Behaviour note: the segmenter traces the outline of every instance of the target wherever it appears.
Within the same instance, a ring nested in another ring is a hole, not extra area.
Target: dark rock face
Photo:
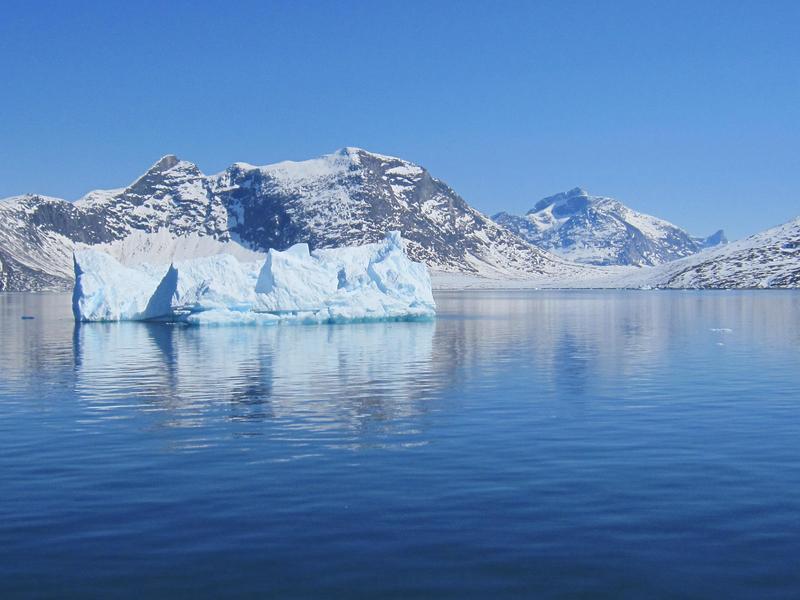
[[[37,196],[24,196],[0,202],[0,290],[60,289],[71,285],[71,252],[80,245],[114,244],[137,232],[150,234],[166,230],[175,238],[190,236],[208,237],[223,243],[236,243],[252,250],[284,249],[297,242],[306,242],[314,249],[379,241],[387,230],[399,230],[407,241],[410,256],[433,267],[453,271],[518,276],[566,272],[573,268],[501,227],[474,209],[444,183],[420,167],[406,161],[349,147],[330,155],[304,162],[288,162],[259,167],[237,163],[218,175],[206,176],[193,164],[168,154],[125,189],[93,192],[75,203]]]
[[[43,291],[64,289],[71,284],[70,280],[32,268],[20,263],[0,250],[0,292],[7,291]]]
[[[405,161],[348,148],[316,165],[296,164],[282,168],[278,165],[264,169],[250,169],[234,166],[221,177],[222,191],[219,196],[229,213],[231,234],[257,248],[282,248],[297,242],[307,242],[313,249],[379,241],[387,230],[398,229],[410,243],[409,251],[414,258],[433,266],[473,272],[480,269],[469,263],[469,256],[485,260],[490,250],[498,250],[503,257],[502,263],[496,266],[524,272],[552,259],[501,228],[473,209],[448,186],[423,169]],[[306,169],[319,169],[314,177],[306,177]]]
[[[693,238],[704,248],[711,248],[717,246],[728,244],[728,240],[723,230],[720,229],[713,234],[705,238]]]
[[[593,265],[627,265],[652,266],[694,254],[704,248],[724,242],[724,233],[720,231],[706,239],[693,238],[681,229],[666,221],[637,212],[610,198],[591,196],[578,187],[540,200],[524,217],[499,213],[492,218],[535,245],[574,261]]]

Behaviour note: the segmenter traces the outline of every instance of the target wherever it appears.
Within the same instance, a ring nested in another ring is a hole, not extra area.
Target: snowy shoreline
[[[498,279],[468,274],[431,271],[432,287],[434,292],[483,291],[525,291],[588,290],[609,291],[620,290],[643,291],[735,291],[758,290],[787,291],[800,290],[800,286],[786,286],[780,287],[764,285],[736,286],[687,286],[683,287],[650,285],[646,282],[652,278],[636,277],[632,275],[626,280],[616,279],[611,276],[607,279],[576,281],[567,281],[559,279]]]

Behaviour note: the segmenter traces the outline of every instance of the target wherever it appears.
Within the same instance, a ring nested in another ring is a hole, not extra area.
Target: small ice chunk
[[[251,311],[239,311],[223,309],[212,309],[186,315],[184,319],[186,323],[193,325],[274,325],[281,321],[280,317],[266,313],[259,313]]]

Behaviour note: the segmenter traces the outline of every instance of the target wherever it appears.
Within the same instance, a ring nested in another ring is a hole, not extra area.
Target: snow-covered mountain
[[[595,267],[581,273],[522,281],[491,281],[467,275],[441,274],[434,281],[435,287],[442,289],[484,288],[607,289],[711,289],[800,288],[800,216],[791,221],[729,244],[706,249],[687,257],[652,267],[614,266]]]
[[[677,288],[800,288],[800,217],[781,225],[727,245],[701,252],[693,256],[660,266],[647,275],[645,282],[652,287]]]
[[[728,242],[721,230],[706,238],[694,238],[678,227],[664,220],[635,211],[611,198],[590,195],[579,187],[540,200],[525,216],[517,216],[502,212],[493,216],[494,220],[537,246],[576,262],[597,265],[629,265],[648,266],[657,265],[693,254],[705,248]]]
[[[0,290],[64,289],[72,285],[72,255],[73,249],[96,245],[122,260],[166,261],[226,252],[249,260],[271,248],[283,249],[297,242],[307,242],[313,249],[379,242],[387,230],[399,230],[407,241],[409,256],[439,270],[511,277],[566,275],[582,269],[539,249],[469,206],[460,196],[426,170],[408,161],[348,147],[332,154],[301,162],[284,162],[260,167],[238,162],[217,175],[204,175],[196,165],[168,154],[127,188],[93,191],[75,203],[31,194],[0,201]]]

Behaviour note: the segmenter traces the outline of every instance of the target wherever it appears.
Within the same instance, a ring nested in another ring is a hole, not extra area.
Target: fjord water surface
[[[0,597],[17,597],[487,597],[796,597],[800,585],[800,294],[793,292],[518,292],[438,293],[440,315],[435,322],[238,328],[195,328],[139,323],[74,325],[64,295],[0,294]]]

